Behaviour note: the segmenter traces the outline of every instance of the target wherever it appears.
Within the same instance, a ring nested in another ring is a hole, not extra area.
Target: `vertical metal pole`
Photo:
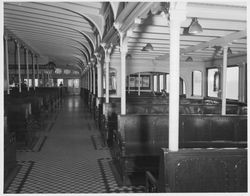
[[[10,94],[9,81],[9,62],[8,47],[8,38],[6,35],[4,39],[5,39],[5,52],[6,62],[5,60],[6,66],[6,78],[7,82],[6,80],[7,84],[7,94]]]
[[[223,71],[222,78],[222,98],[221,96],[222,100],[222,109],[221,114],[224,115],[226,114],[226,89],[227,73],[227,54],[228,46],[224,46],[223,49],[223,66],[222,71],[223,69],[222,73]]]
[[[19,91],[21,94],[21,72],[20,57],[20,47],[19,43],[16,44],[17,48],[17,55],[18,69],[18,80],[19,82],[18,81],[19,85]]]

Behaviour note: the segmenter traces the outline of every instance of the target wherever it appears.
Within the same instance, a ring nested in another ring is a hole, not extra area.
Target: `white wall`
[[[139,59],[135,60],[131,59],[132,60],[127,60],[126,74],[129,75],[135,73],[142,72],[164,72],[169,73],[169,63],[166,59],[166,61],[160,60],[147,60]],[[187,97],[191,97],[192,91],[191,93],[192,88],[191,83],[192,75],[192,71],[195,70],[201,71],[203,73],[203,82],[205,77],[205,71],[204,62],[181,62],[180,67],[181,65],[180,73],[180,77],[185,81],[186,87],[186,93]],[[115,68],[117,71],[117,87],[118,87],[117,91],[117,95],[113,95],[113,96],[118,97],[120,97],[121,93],[119,88],[121,83],[120,82],[121,75],[120,64],[120,59],[111,59],[111,67]],[[205,82],[204,82],[203,83],[203,95],[205,91]]]

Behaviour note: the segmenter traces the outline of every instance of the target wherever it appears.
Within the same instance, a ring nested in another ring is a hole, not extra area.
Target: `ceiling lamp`
[[[132,57],[132,55],[131,54],[127,54],[126,57],[127,59],[131,59]]]
[[[192,18],[192,21],[189,27],[189,29],[188,33],[193,34],[201,33],[203,30],[201,26],[198,22],[197,18]]]
[[[184,61],[187,62],[193,62],[193,60],[191,56],[190,56]]]
[[[230,47],[228,47],[227,52],[228,55],[232,55],[233,53]],[[224,51],[225,50],[222,50],[221,55],[223,55]]]
[[[154,50],[152,45],[149,43],[147,43],[146,46],[143,47],[141,51],[153,51]]]

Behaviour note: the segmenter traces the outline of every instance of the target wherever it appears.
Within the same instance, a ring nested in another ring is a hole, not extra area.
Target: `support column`
[[[6,76],[7,90],[7,94],[10,94],[9,81],[9,62],[8,47],[8,37],[6,36],[4,37],[5,45],[5,54],[6,62],[5,60],[6,67],[5,65],[6,71]]]
[[[111,47],[103,49],[105,50],[105,63],[106,71],[105,84],[106,82],[105,87],[105,95],[106,103],[109,103],[109,71],[110,61]]]
[[[224,115],[226,114],[226,89],[227,73],[227,54],[228,46],[224,46],[223,49],[223,60],[222,75],[222,93],[221,97],[222,101],[222,107],[221,114]]]
[[[95,96],[96,92],[96,82],[95,73],[96,75],[95,70],[95,66],[93,62],[93,69],[92,67],[93,71],[93,93]]]
[[[138,95],[140,96],[141,87],[140,78],[141,80],[140,73],[139,71],[138,78]]]
[[[92,93],[93,82],[92,84],[93,81],[92,78],[92,66],[90,62],[89,63],[89,69],[90,83],[90,93]]]
[[[26,56],[25,54],[26,61],[25,59],[26,64],[26,68],[27,82],[27,91],[29,91],[29,70],[28,57],[28,50],[29,49],[25,48],[25,52]]]
[[[163,88],[166,92],[166,74],[164,74],[163,77]]]
[[[185,5],[187,5],[183,2],[171,2],[170,9],[170,82],[169,105],[169,150],[172,151],[178,151],[179,147],[179,85],[180,65],[179,66],[180,59],[180,26],[181,22],[185,20]]]
[[[101,64],[101,58],[99,57],[97,57],[97,83],[98,81],[97,85],[98,91],[97,95],[98,93],[98,98],[99,98],[103,97],[103,70]]]
[[[20,59],[20,45],[17,41],[16,45],[17,47],[17,56],[18,70],[18,77],[19,89],[20,94],[21,92],[21,74]]]
[[[39,57],[35,56],[36,60],[37,72],[38,86],[39,88],[40,84],[40,76],[39,71],[38,58]]]
[[[124,115],[126,114],[126,57],[128,49],[127,44],[128,40],[127,39],[127,35],[124,33],[120,32],[120,45],[121,63],[121,114]]]
[[[32,54],[32,61],[33,73],[33,77],[32,82],[33,88],[35,91],[35,67],[34,58],[34,54]],[[49,77],[48,76],[48,78],[49,78]]]
[[[245,63],[241,63],[243,64],[239,65],[239,79],[240,77],[239,84],[239,101],[243,102],[247,102],[246,97],[246,91],[247,93],[246,88],[247,88],[246,83],[246,78],[247,74],[246,65]]]

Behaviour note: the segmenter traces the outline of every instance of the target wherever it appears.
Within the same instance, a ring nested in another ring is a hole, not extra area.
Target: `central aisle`
[[[63,106],[60,110],[52,128],[45,134],[47,138],[42,148],[36,152],[18,152],[17,155],[18,164],[22,166],[16,177],[8,189],[6,193],[96,193],[119,192],[142,192],[145,187],[118,187],[114,177],[110,166],[111,158],[108,148],[103,146],[99,131],[95,126],[94,122],[83,101],[79,96],[73,96],[65,99]]]

